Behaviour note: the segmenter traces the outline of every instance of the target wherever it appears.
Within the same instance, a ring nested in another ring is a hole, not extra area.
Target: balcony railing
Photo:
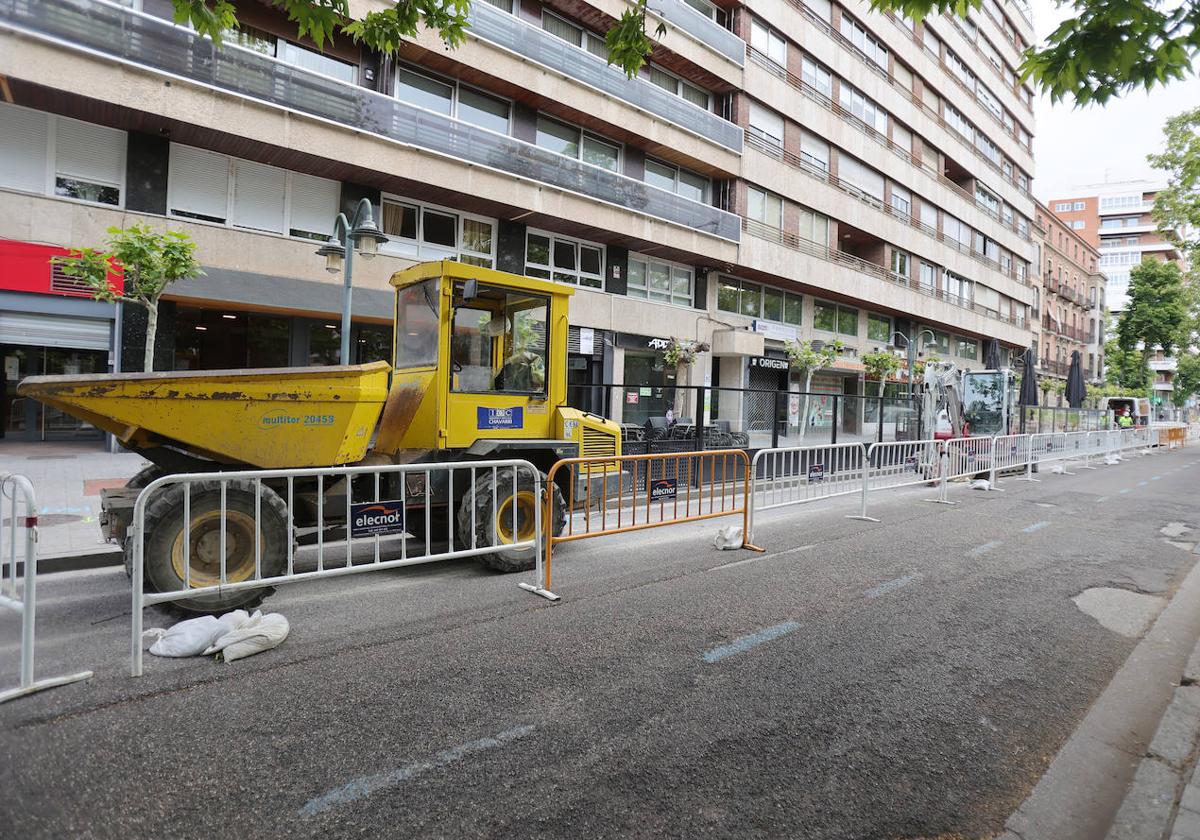
[[[949,293],[943,289],[931,288],[909,278],[894,273],[884,267],[847,253],[817,243],[799,236],[742,216],[742,229],[754,236],[835,264],[839,264],[866,275],[898,285],[918,293],[1015,326],[1024,329],[1027,322],[1023,314],[1010,316],[982,305],[967,298]]]
[[[756,135],[753,131],[748,131],[746,137],[747,146],[759,150],[816,179],[832,186],[844,193],[882,212],[972,258],[991,269],[998,272],[1023,285],[1030,285],[1027,280],[1022,279],[1014,266],[1010,266],[1007,270],[998,262],[969,246],[947,236],[936,228],[923,223],[911,213],[885,203],[876,197],[863,191],[858,187],[831,174],[821,166]]]
[[[620,99],[736,152],[741,152],[744,132],[739,126],[691,103],[643,78],[630,79],[618,67],[543,30],[485,2],[471,3],[469,33]],[[744,42],[728,33],[737,40],[744,50]]]
[[[557,154],[528,143],[404,103],[392,97],[294,67],[255,52],[230,45],[215,50],[211,41],[160,19],[94,0],[0,0],[0,24],[107,56],[384,137],[390,140],[567,190],[735,242],[741,238],[738,216],[616,173]],[[477,3],[474,8],[491,8],[485,3]]]
[[[732,32],[718,24],[715,20],[701,13],[681,0],[651,0],[649,8],[668,22],[678,27],[733,61],[740,66],[744,65],[746,45],[744,41]]]

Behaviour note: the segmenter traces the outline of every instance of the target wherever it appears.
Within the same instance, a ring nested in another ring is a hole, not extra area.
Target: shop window
[[[867,336],[870,341],[879,342],[890,345],[893,335],[892,322],[891,318],[873,313],[868,313]]]
[[[530,229],[527,233],[525,272],[527,276],[590,287],[599,289],[603,287],[603,247],[597,244]]]
[[[691,267],[655,260],[636,254],[630,254],[628,266],[628,295],[649,300],[691,306],[693,301],[693,271]]]
[[[977,340],[960,337],[956,337],[956,356],[973,360],[978,360],[978,344]]]
[[[382,230],[390,238],[381,250],[387,253],[419,260],[455,259],[468,264],[489,267],[494,266],[495,250],[495,220],[479,217],[389,196],[382,198]]]
[[[925,343],[918,345],[926,355],[931,352],[935,352],[944,356],[948,355],[950,351],[950,343],[949,335],[944,332],[930,329],[923,327],[923,329],[928,329],[928,332],[932,334],[932,339],[927,339]]]

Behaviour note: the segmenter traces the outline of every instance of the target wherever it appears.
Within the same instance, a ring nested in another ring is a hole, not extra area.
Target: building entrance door
[[[4,360],[0,392],[0,435],[10,440],[33,441],[56,440],[101,440],[104,434],[93,426],[55,409],[16,394],[17,386],[25,377],[43,375],[76,375],[108,372],[108,351],[52,347],[0,345],[0,359]]]

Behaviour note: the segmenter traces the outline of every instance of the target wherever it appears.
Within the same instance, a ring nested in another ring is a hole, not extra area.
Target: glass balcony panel
[[[670,23],[677,26],[732,60],[740,66],[744,64],[745,50],[745,43],[732,32],[724,28],[712,18],[692,7],[684,0],[654,0],[651,8]]]
[[[740,239],[740,218],[728,212],[523,142],[375,92],[282,63],[270,57],[229,45],[216,50],[210,40],[163,20],[94,0],[0,0],[0,20],[12,29],[178,77],[387,138],[394,141],[544,183],[736,242]],[[579,66],[592,59],[574,49],[573,62]],[[504,15],[493,7],[481,2],[472,8]],[[681,107],[703,116],[703,112],[673,96]],[[740,149],[741,132],[737,126],[718,120],[736,131]],[[645,88],[670,95],[645,82]]]

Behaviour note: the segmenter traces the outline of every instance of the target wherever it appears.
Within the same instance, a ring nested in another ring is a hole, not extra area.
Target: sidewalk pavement
[[[122,562],[120,547],[103,541],[98,520],[101,488],[121,486],[147,462],[140,455],[125,452],[111,454],[104,451],[100,442],[18,442],[0,439],[0,473],[9,472],[21,474],[29,478],[34,488],[39,509],[38,537],[40,570],[44,572],[103,565],[114,565]]]
[[[1197,766],[1200,749],[1200,640],[1191,653],[1168,707],[1127,791],[1122,804],[1105,840],[1200,840],[1200,773]]]

